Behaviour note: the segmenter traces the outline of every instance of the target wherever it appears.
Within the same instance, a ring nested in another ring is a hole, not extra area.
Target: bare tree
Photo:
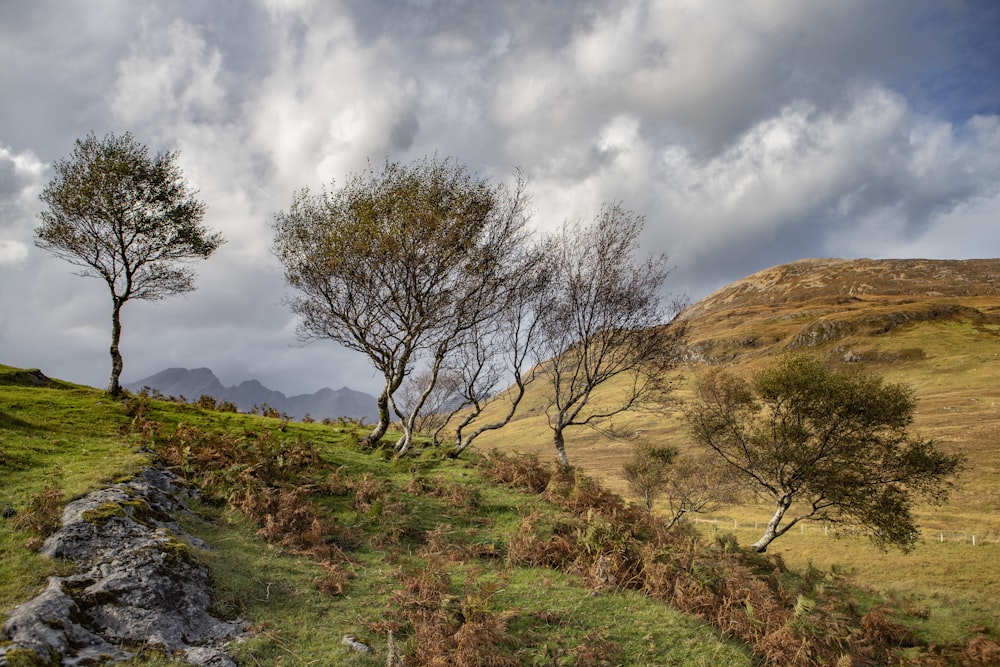
[[[569,223],[551,241],[549,252],[553,275],[544,308],[540,339],[546,362],[539,367],[548,384],[547,416],[560,464],[569,466],[565,445],[565,430],[574,426],[607,427],[614,416],[663,397],[668,388],[664,372],[675,363],[685,326],[679,321],[666,322],[683,309],[680,300],[665,304],[661,292],[669,272],[664,255],[651,256],[643,262],[632,261],[644,219],[618,204],[605,205],[590,227]],[[613,382],[616,389],[593,402],[594,391]]]
[[[468,330],[490,315],[493,306],[486,296],[503,284],[507,255],[519,247],[524,231],[527,195],[520,175],[512,187],[494,186],[487,179],[476,177],[450,160],[425,159],[408,165],[387,163],[383,169],[352,176],[342,187],[315,196],[304,190],[295,197],[289,210],[276,215],[274,251],[284,265],[286,282],[299,292],[289,305],[301,318],[299,333],[303,340],[330,339],[367,355],[385,380],[378,399],[379,422],[365,440],[370,446],[380,442],[394,413],[401,419],[403,434],[394,447],[399,456],[409,449],[418,417],[434,388],[442,364]],[[396,391],[422,358],[429,380],[411,405],[396,403]]]
[[[194,290],[194,270],[182,265],[192,260],[208,258],[224,241],[220,233],[212,233],[200,224],[205,214],[205,204],[194,197],[177,164],[178,152],[161,152],[150,158],[147,148],[127,133],[120,136],[108,135],[101,141],[92,134],[77,140],[71,158],[54,163],[55,176],[39,196],[49,209],[38,214],[43,224],[35,230],[35,245],[83,269],[79,275],[104,279],[112,294],[111,371],[108,390],[113,396],[121,393],[119,380],[124,364],[119,350],[122,306],[131,299],[157,300]]]
[[[669,528],[684,521],[689,513],[699,513],[712,512],[737,501],[741,487],[739,480],[729,467],[721,465],[715,460],[702,454],[687,454],[678,457],[673,463],[661,492],[667,506]]]
[[[505,301],[494,318],[487,322],[488,327],[472,332],[455,363],[461,382],[463,416],[455,425],[455,445],[449,456],[457,457],[484,433],[502,428],[510,422],[525,395],[527,388],[538,376],[534,371],[539,360],[537,341],[551,274],[540,245],[526,252],[514,266]],[[487,406],[504,404],[498,413],[492,413],[489,419],[485,418]],[[504,391],[499,391],[502,383],[510,384]],[[458,415],[457,408],[448,418]]]
[[[458,406],[462,405],[461,393],[462,379],[458,373],[450,369],[440,371],[433,390],[425,400],[423,408],[415,421],[415,431],[422,433],[429,433],[437,444],[441,432],[447,425],[447,421]],[[431,380],[431,372],[429,368],[410,374],[401,386],[396,400],[403,406],[404,412],[418,401]]]

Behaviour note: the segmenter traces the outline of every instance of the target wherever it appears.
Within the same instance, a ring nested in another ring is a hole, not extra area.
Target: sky
[[[674,269],[668,280],[669,293],[695,301],[735,280],[775,265],[810,257],[963,259],[1000,256],[1000,2],[989,0],[197,0],[0,0],[0,362],[100,388],[108,384],[111,296],[103,281],[74,275],[75,268],[34,246],[40,192],[79,137],[129,131],[152,151],[177,150],[182,173],[208,207],[204,223],[228,241],[210,260],[196,264],[197,291],[158,302],[131,301],[123,308],[123,381],[136,381],[169,367],[211,367],[227,386],[252,378],[289,395],[345,386],[375,394],[380,384],[366,358],[325,341],[299,344],[280,268],[271,251],[273,219],[301,188],[332,187],[370,164],[447,156],[499,184],[522,169],[532,194],[532,227],[542,231],[595,216],[603,202],[618,201],[645,218],[640,253],[667,253]]]

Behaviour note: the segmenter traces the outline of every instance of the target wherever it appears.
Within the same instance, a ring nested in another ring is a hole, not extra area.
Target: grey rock
[[[44,542],[42,554],[73,561],[78,571],[69,577],[50,577],[44,593],[12,610],[2,632],[12,643],[0,649],[0,665],[7,665],[7,653],[16,648],[33,650],[40,658],[71,666],[127,659],[131,654],[121,647],[156,646],[170,654],[182,650],[191,664],[225,667],[235,664],[222,648],[227,641],[241,636],[242,623],[221,621],[207,613],[211,602],[209,575],[192,548],[207,549],[208,545],[183,531],[172,516],[188,510],[186,502],[193,494],[174,474],[150,468],[128,482],[97,491],[66,506],[61,529]]]

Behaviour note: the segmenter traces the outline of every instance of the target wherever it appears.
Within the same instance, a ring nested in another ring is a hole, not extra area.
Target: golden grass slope
[[[940,509],[948,519],[938,519],[938,510],[925,512],[929,528],[955,527],[957,517],[1000,535],[1000,259],[966,260],[867,260],[809,259],[764,270],[732,284],[695,303],[680,315],[689,325],[685,364],[677,371],[676,403],[665,414],[636,412],[626,422],[647,437],[669,440],[683,450],[689,446],[686,431],[679,417],[683,402],[691,398],[694,379],[711,367],[722,365],[737,373],[749,373],[791,350],[807,351],[837,363],[860,364],[892,381],[913,385],[919,402],[914,433],[936,439],[947,449],[967,453],[970,465],[949,505]],[[521,411],[509,428],[481,438],[478,447],[514,448],[550,456],[552,448],[544,410],[543,387],[533,386]],[[616,473],[630,446],[582,428],[568,435],[567,450],[572,461],[620,490],[625,490]]]
[[[932,609],[931,621],[943,640],[1000,615],[1000,356],[1000,259],[965,260],[868,260],[810,259],[767,269],[724,287],[681,313],[689,327],[685,362],[676,372],[675,403],[662,412],[636,412],[617,424],[650,439],[675,445],[683,452],[692,446],[681,416],[684,402],[692,399],[696,377],[710,369],[724,365],[731,372],[748,374],[792,350],[804,351],[841,364],[858,364],[890,381],[913,386],[918,402],[912,433],[936,440],[945,450],[966,453],[969,463],[945,506],[918,506],[916,514],[926,539],[913,554],[880,553],[859,538],[835,539],[818,526],[807,525],[775,542],[772,549],[796,566],[844,567],[864,583],[913,595],[914,603]],[[516,420],[507,428],[480,438],[476,447],[535,452],[544,457],[555,456],[544,412],[544,387],[533,386]],[[583,429],[566,433],[569,459],[619,493],[630,495],[618,472],[632,445]],[[772,510],[769,506],[751,503],[725,510],[714,518],[719,530],[733,531],[743,545],[753,541]]]

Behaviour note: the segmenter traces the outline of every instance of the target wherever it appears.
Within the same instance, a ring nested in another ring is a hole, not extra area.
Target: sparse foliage
[[[677,455],[676,448],[654,444],[643,440],[638,440],[634,443],[632,456],[622,466],[621,474],[632,492],[641,497],[647,513],[652,513],[654,502],[668,485],[671,467]]]
[[[700,400],[688,410],[687,417],[696,441],[735,469],[746,486],[774,501],[776,509],[764,532],[753,548],[763,553],[771,542],[802,520],[810,520],[861,527],[877,545],[911,548],[920,535],[911,510],[916,495],[935,502],[945,499],[952,477],[961,467],[963,457],[940,452],[931,441],[912,439],[907,433],[915,408],[913,393],[908,386],[886,383],[877,375],[833,369],[810,357],[792,355],[757,373],[750,382],[724,372],[712,372],[699,383]]]
[[[706,454],[685,454],[674,461],[661,495],[665,502],[668,515],[668,528],[684,521],[688,514],[710,512],[737,501],[740,493],[740,481],[730,466],[720,463],[717,458]]]
[[[654,255],[641,262],[632,260],[644,219],[618,204],[606,204],[591,225],[568,224],[551,241],[548,251],[553,276],[543,310],[540,338],[543,357],[549,359],[539,367],[548,383],[548,422],[560,462],[569,465],[565,447],[565,429],[577,426],[606,427],[615,416],[646,403],[661,399],[669,389],[664,371],[675,362],[684,332],[683,322],[666,323],[683,308],[681,301],[664,304],[662,290],[669,272],[665,255]],[[594,390],[618,380],[615,394],[600,402],[600,408],[591,409]]]
[[[92,134],[77,140],[71,158],[54,163],[55,176],[39,196],[49,209],[38,214],[43,224],[35,230],[36,245],[83,269],[80,274],[105,280],[112,294],[111,372],[108,390],[113,396],[120,393],[119,379],[123,365],[119,348],[122,306],[131,299],[157,300],[194,290],[194,272],[183,263],[209,257],[223,242],[223,237],[201,225],[206,205],[194,197],[177,164],[178,154],[173,151],[150,156],[147,148],[127,133],[120,136],[108,135],[101,141]]]
[[[516,258],[503,301],[495,315],[482,326],[474,328],[451,362],[454,375],[459,379],[458,394],[461,398],[460,405],[466,411],[454,428],[455,445],[450,455],[456,458],[484,433],[502,428],[510,422],[525,395],[528,386],[540,376],[534,371],[540,361],[538,343],[552,273],[540,246],[527,249]],[[482,418],[487,406],[497,402],[506,404],[490,422]],[[457,409],[449,415],[449,420],[459,413]],[[502,392],[502,383],[509,383],[509,387]]]

